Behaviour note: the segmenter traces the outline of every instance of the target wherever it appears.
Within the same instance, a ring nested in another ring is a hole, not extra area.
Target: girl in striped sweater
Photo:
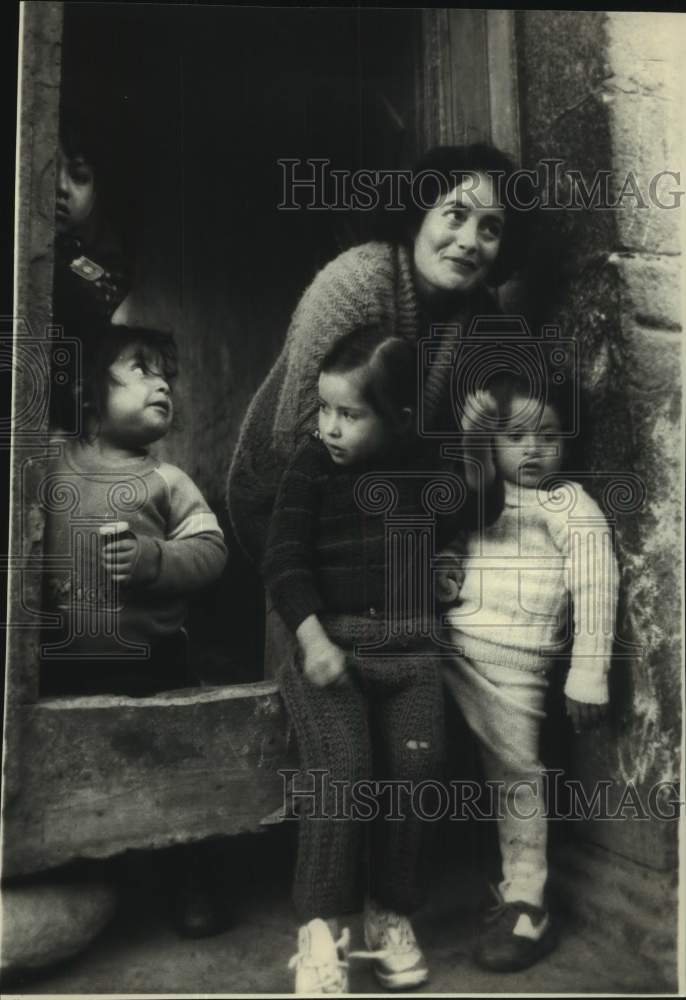
[[[497,890],[498,902],[478,942],[475,958],[480,965],[502,972],[528,967],[554,947],[555,934],[545,903],[547,837],[539,740],[548,670],[573,640],[571,664],[565,687],[567,712],[577,733],[602,721],[608,700],[607,680],[615,622],[617,570],[609,527],[601,510],[579,484],[558,475],[563,465],[564,402],[548,385],[538,399],[527,381],[510,378],[493,388],[500,410],[492,452],[505,489],[505,505],[497,522],[468,538],[465,557],[454,550],[456,568],[439,575],[439,597],[451,604],[445,616],[456,655],[444,671],[446,682],[479,744],[486,781],[502,783],[498,827],[503,877]]]

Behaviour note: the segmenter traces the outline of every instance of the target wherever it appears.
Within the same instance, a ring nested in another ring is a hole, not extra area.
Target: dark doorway
[[[62,87],[63,115],[82,114],[106,151],[107,170],[121,210],[131,224],[133,280],[131,293],[113,320],[173,330],[180,348],[180,427],[164,441],[163,456],[188,471],[220,516],[232,554],[221,586],[195,610],[192,633],[203,638],[195,656],[207,680],[232,682],[262,677],[262,587],[232,538],[224,507],[224,480],[244,411],[282,344],[292,310],[318,268],[348,246],[369,237],[370,215],[351,211],[282,211],[284,172],[279,159],[322,159],[337,171],[407,167],[416,153],[414,118],[415,57],[421,36],[421,13],[415,10],[305,9],[91,3],[65,5]]]

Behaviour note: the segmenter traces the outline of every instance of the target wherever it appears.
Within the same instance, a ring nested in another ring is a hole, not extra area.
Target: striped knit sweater
[[[609,526],[599,507],[578,483],[568,482],[548,493],[505,484],[505,505],[499,519],[480,535],[469,536],[464,581],[457,605],[446,613],[456,643],[470,659],[531,671],[546,672],[569,638],[573,638],[572,661],[564,692],[577,701],[600,704],[608,701],[607,677],[614,634],[618,575]]]
[[[301,441],[316,428],[317,382],[321,361],[332,344],[343,335],[364,325],[375,325],[414,342],[430,333],[430,317],[423,315],[416,295],[410,250],[400,246],[376,242],[350,248],[323,268],[303,295],[292,318],[283,349],[248,408],[230,468],[227,487],[227,504],[235,534],[242,547],[258,564],[263,554],[269,518],[282,473]],[[425,369],[422,401],[424,426],[439,427],[448,418],[450,366],[436,366]],[[454,313],[442,322],[458,324],[466,331],[473,316],[498,313],[498,306],[484,287],[467,300],[456,303]]]
[[[422,489],[431,478],[432,471],[429,467],[424,475],[402,476],[402,469],[408,455],[387,456],[371,468],[339,467],[332,461],[323,443],[311,436],[299,449],[284,474],[272,514],[263,568],[264,580],[278,612],[292,632],[311,614],[365,614],[382,619],[392,606],[398,616],[409,619],[424,611],[433,617],[433,607],[421,608],[422,581],[428,578],[421,544],[413,547],[411,531],[404,535],[404,553],[408,559],[401,579],[393,580],[387,570],[386,515],[362,510],[355,498],[355,485],[364,472],[383,474],[398,492],[392,518],[416,525],[418,516],[426,523],[426,510],[422,503]],[[459,530],[492,523],[502,509],[502,487],[498,479],[483,497],[466,489],[460,509],[437,519],[436,529],[437,545],[442,545]],[[415,585],[407,586],[410,573],[416,578]],[[420,464],[419,457],[412,465],[415,470]]]
[[[51,442],[55,456],[42,486],[46,523],[46,575],[51,608],[59,613],[69,638],[64,656],[124,655],[122,643],[152,643],[178,632],[186,619],[188,597],[219,578],[228,556],[219,523],[195,484],[183,471],[146,453],[106,463],[92,444],[55,436]],[[115,588],[102,565],[99,527],[124,520],[139,539],[139,555],[129,584]],[[143,579],[142,566],[155,570]],[[48,633],[50,642],[57,642],[59,637]]]

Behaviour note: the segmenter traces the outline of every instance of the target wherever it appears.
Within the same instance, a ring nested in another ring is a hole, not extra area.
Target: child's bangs
[[[178,363],[176,351],[170,337],[162,336],[158,338],[141,340],[136,343],[134,357],[147,374],[161,374],[168,382],[175,380],[178,374]]]

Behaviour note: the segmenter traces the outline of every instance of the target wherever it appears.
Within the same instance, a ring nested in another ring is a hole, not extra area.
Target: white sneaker
[[[417,986],[425,982],[429,974],[425,958],[417,942],[409,919],[402,915],[377,907],[371,900],[365,904],[364,921],[364,931],[365,941],[371,957],[376,959],[375,970],[379,982],[387,989],[404,989]]]
[[[348,994],[348,953],[350,937],[348,927],[343,930],[338,941],[335,941],[327,924],[323,919],[315,918],[307,924],[300,927],[298,934],[298,951],[288,962],[289,969],[296,968],[294,994],[306,994],[318,996],[324,994]]]

